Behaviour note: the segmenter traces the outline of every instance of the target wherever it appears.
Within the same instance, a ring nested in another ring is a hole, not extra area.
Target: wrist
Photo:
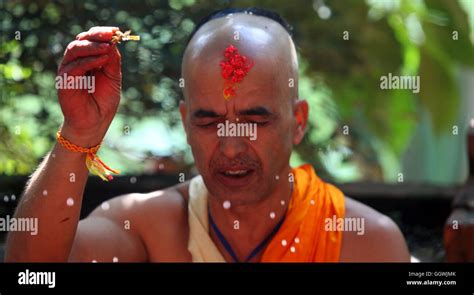
[[[105,132],[93,132],[95,133],[79,132],[74,129],[70,128],[66,123],[61,128],[57,133],[57,139],[60,145],[67,150],[81,154],[87,155],[86,160],[86,166],[90,172],[98,176],[105,181],[109,181],[113,179],[111,173],[116,174],[120,173],[118,170],[111,168],[104,163],[97,154],[97,152],[100,148],[101,143]]]
[[[92,147],[97,145],[101,143],[106,132],[101,132],[99,128],[95,130],[79,130],[72,128],[65,123],[64,123],[59,130],[62,136],[72,143],[79,146],[86,148]]]

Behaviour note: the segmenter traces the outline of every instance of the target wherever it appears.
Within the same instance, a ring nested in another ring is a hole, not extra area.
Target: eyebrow
[[[273,115],[274,114],[264,107],[256,107],[252,108],[239,111],[238,114],[244,116],[260,116],[269,117]]]
[[[201,109],[199,109],[193,113],[193,117],[198,118],[217,118],[222,116],[213,111],[209,110]]]
[[[246,116],[258,116],[269,117],[275,115],[266,108],[260,106],[239,111],[237,115]],[[193,113],[193,117],[196,118],[218,118],[223,117],[226,115],[222,115],[215,112],[215,111],[203,109],[199,109]]]

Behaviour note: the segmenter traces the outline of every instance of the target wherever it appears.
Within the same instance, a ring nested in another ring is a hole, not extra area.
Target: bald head
[[[188,87],[184,88],[184,95],[186,99],[198,95],[202,95],[201,90],[208,95],[222,93],[224,81],[220,73],[219,63],[223,60],[225,48],[231,44],[238,48],[239,52],[249,58],[254,65],[245,79],[237,88],[252,88],[252,91],[258,91],[258,87],[264,93],[280,92],[280,96],[288,98],[297,98],[297,87],[298,65],[295,47],[290,35],[278,22],[266,17],[243,13],[236,13],[209,21],[199,28],[190,41],[185,51],[182,66],[182,73]],[[196,87],[195,82],[202,86],[206,85],[207,90]]]
[[[289,160],[293,146],[302,140],[307,119],[308,109],[306,102],[297,98],[297,80],[298,68],[295,47],[290,36],[283,26],[270,18],[243,13],[237,13],[227,16],[216,18],[204,23],[195,33],[185,51],[182,67],[182,74],[185,81],[184,93],[185,101],[180,104],[180,111],[188,142],[191,147],[196,166],[201,175],[211,195],[220,198],[225,198],[235,204],[248,204],[261,201],[277,191],[279,187],[275,179],[284,178],[290,173]],[[225,100],[223,91],[229,81],[222,77],[220,64],[225,58],[224,53],[230,44],[236,47],[241,55],[247,56],[252,66],[241,82],[232,85],[235,94]],[[225,122],[255,128],[255,140],[231,134],[223,135],[218,132]],[[227,171],[238,171],[243,174],[236,178],[228,174]]]

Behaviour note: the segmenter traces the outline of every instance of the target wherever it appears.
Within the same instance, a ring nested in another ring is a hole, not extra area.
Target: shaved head
[[[304,134],[308,110],[306,102],[298,99],[298,62],[294,43],[288,31],[278,22],[268,17],[245,13],[233,13],[208,20],[194,32],[185,51],[182,64],[182,76],[185,82],[184,93],[185,101],[180,104],[180,111],[188,142],[191,147],[196,165],[211,195],[222,201],[229,200],[234,206],[258,203],[273,194],[280,193],[282,188],[288,189],[288,182],[282,182],[278,191],[278,179],[287,179],[290,171],[289,160],[293,146],[301,141]],[[228,99],[224,98],[223,91],[228,82],[222,76],[220,63],[224,60],[224,54],[229,45],[236,47],[239,53],[247,58],[252,65],[244,79],[234,85],[235,94]],[[248,138],[231,136],[222,137],[217,134],[218,126],[224,122],[255,125],[257,132],[256,140],[252,141]]]
[[[297,90],[298,67],[296,51],[291,37],[285,29],[278,22],[266,17],[243,13],[236,13],[209,21],[199,28],[190,41],[185,51],[182,66],[183,77],[188,84],[196,82],[201,83],[204,78],[214,81],[214,87],[222,92],[222,79],[220,73],[219,63],[223,58],[223,53],[226,47],[231,44],[238,48],[239,52],[252,60],[255,66],[248,75],[249,84],[260,84],[265,83],[272,87],[276,84],[280,85],[276,90],[284,91],[288,98],[297,98],[298,88]],[[189,88],[184,88],[184,95],[186,99],[190,97]],[[293,81],[295,87],[289,87],[289,78]],[[252,83],[256,80],[260,80],[259,83]]]

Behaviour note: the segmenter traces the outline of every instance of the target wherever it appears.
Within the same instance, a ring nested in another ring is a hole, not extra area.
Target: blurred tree
[[[0,1],[0,173],[28,174],[52,144],[55,130],[62,120],[54,87],[56,69],[65,47],[78,33],[96,25],[112,25],[138,33],[142,39],[139,43],[131,42],[122,44],[123,68],[123,94],[119,111],[107,137],[105,159],[128,173],[142,173],[145,165],[137,165],[150,153],[157,156],[182,153],[189,164],[192,160],[179,121],[177,107],[181,92],[178,85],[181,57],[185,40],[194,27],[194,22],[213,10],[231,6],[262,6],[277,11],[293,25],[301,62],[301,83],[300,96],[308,100],[312,109],[308,135],[292,157],[293,163],[309,162],[318,167],[321,175],[341,181],[351,181],[363,179],[395,181],[402,164],[401,159],[409,144],[422,114],[426,112],[435,134],[447,133],[458,116],[460,96],[456,86],[456,66],[474,66],[472,27],[467,14],[472,8],[472,1],[434,0],[430,1],[388,0],[309,1],[255,0],[227,1],[222,0],[198,1],[191,0],[97,1]],[[422,76],[420,94],[407,90],[384,90],[380,88],[380,77],[389,73],[396,75],[418,75]],[[146,144],[136,146],[137,134],[150,139]],[[457,31],[457,39],[453,40],[453,31]],[[156,127],[163,131],[156,136]]]

